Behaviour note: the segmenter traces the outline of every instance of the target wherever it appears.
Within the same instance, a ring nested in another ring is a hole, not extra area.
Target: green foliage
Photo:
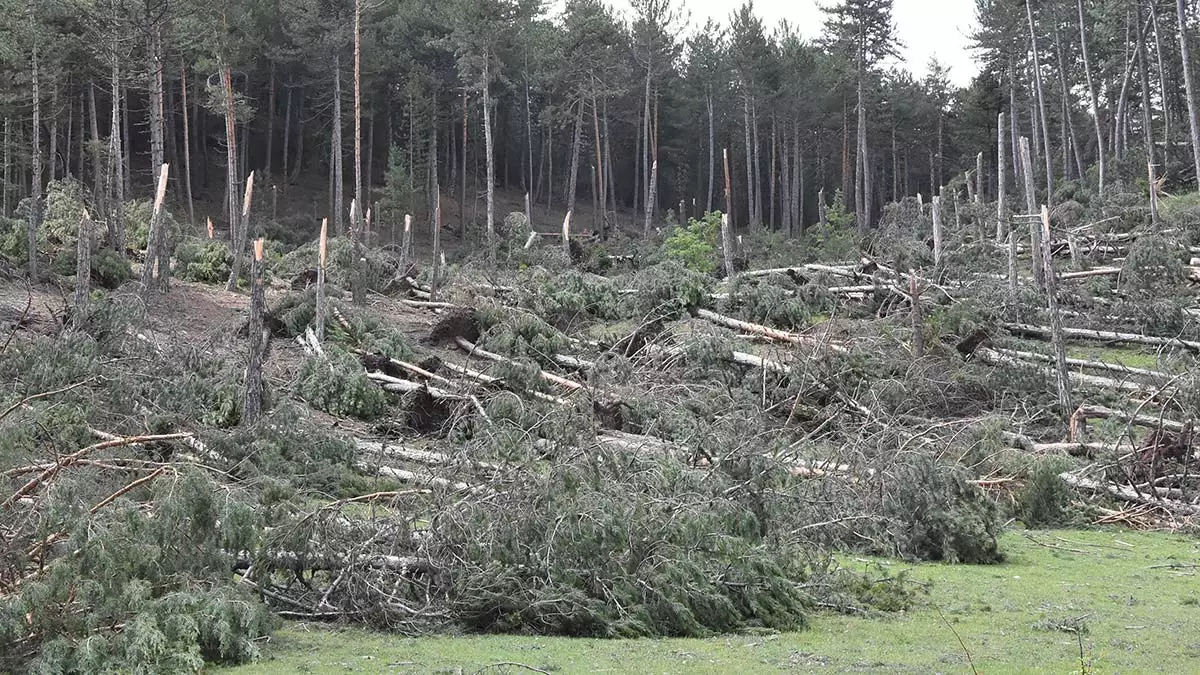
[[[687,226],[675,226],[669,233],[664,242],[667,259],[689,270],[703,274],[712,274],[718,267],[717,252],[722,216],[721,212],[711,212],[706,214],[702,220],[689,219]]]
[[[1122,275],[1122,286],[1128,290],[1137,292],[1147,297],[1158,297],[1177,293],[1185,278],[1182,263],[1179,258],[1179,245],[1161,235],[1155,234],[1146,234],[1139,237],[1131,247],[1125,263]]]
[[[369,421],[378,418],[387,406],[387,395],[380,387],[368,378],[360,362],[352,355],[334,347],[328,347],[326,351],[326,358],[307,358],[301,368],[297,390],[300,396],[315,408],[336,416],[350,416]]]
[[[722,301],[720,308],[727,313],[732,313],[744,320],[785,329],[801,328],[810,324],[814,314],[827,312],[833,307],[834,301],[823,286],[807,284],[802,286],[778,279],[748,278],[738,277],[730,288],[728,298]]]
[[[177,266],[176,273],[181,279],[205,283],[225,283],[230,276],[233,257],[228,245],[215,240],[187,237],[181,241],[176,251]]]
[[[94,514],[72,503],[68,493],[87,487],[87,481],[75,481],[58,487],[61,506],[46,513],[45,533],[70,532],[64,548],[72,553],[51,558],[45,568],[0,600],[0,668],[19,668],[36,672],[120,672],[143,673],[195,671],[210,662],[243,663],[258,656],[256,640],[274,628],[274,623],[259,601],[228,584],[234,551],[255,550],[261,523],[253,508],[238,493],[221,490],[200,472],[183,472],[177,479],[161,478],[150,486],[156,509],[147,511],[124,499]],[[38,648],[33,663],[21,663],[31,645]],[[21,542],[20,551],[32,542]]]
[[[397,145],[393,144],[389,149],[387,166],[384,176],[384,186],[380,191],[380,204],[382,209],[398,218],[402,219],[404,214],[415,215],[422,204],[419,191],[411,188],[413,181],[412,173],[407,165],[407,156],[405,151]]]
[[[1065,526],[1071,522],[1070,504],[1072,497],[1072,490],[1059,478],[1059,474],[1068,469],[1067,462],[1061,460],[1047,459],[1038,463],[1031,474],[1027,483],[1017,496],[1016,509],[1017,516],[1030,528],[1049,528]]]
[[[968,483],[960,467],[916,454],[897,467],[889,496],[884,503],[884,513],[896,522],[892,529],[897,553],[903,557],[973,564],[1000,562],[1003,558],[996,540],[1001,527],[996,506],[980,489]]]
[[[479,345],[512,358],[527,358],[545,364],[553,364],[553,355],[565,351],[569,344],[568,338],[561,332],[533,313],[494,305],[482,308],[477,313],[477,318],[483,332]]]
[[[130,262],[123,253],[107,248],[103,248],[94,252],[90,259],[92,274],[92,280],[101,287],[109,289],[116,289],[134,277]]]
[[[126,235],[125,247],[139,251],[147,250],[149,231],[153,213],[153,202],[149,200],[134,200],[125,202],[122,206]],[[166,229],[167,236],[166,241],[169,250],[173,248],[172,244],[180,239],[182,231],[179,224],[169,210],[164,208],[161,216],[163,225]]]
[[[656,316],[672,318],[692,309],[708,303],[713,283],[712,277],[684,266],[674,261],[669,261],[644,268],[629,276],[626,285],[639,291],[631,300],[631,310],[637,317]]]
[[[490,632],[522,632],[600,637],[697,636],[759,628],[790,631],[805,625],[808,599],[796,584],[809,576],[802,557],[792,551],[775,548],[760,539],[753,514],[733,501],[714,497],[714,483],[672,461],[653,462],[624,459],[585,466],[559,466],[500,500],[470,500],[462,505],[461,521],[436,529],[435,542],[466,565],[454,578],[450,604],[467,627]]]
[[[590,319],[619,319],[625,314],[624,298],[616,285],[609,279],[572,270],[553,272],[540,267],[530,269],[518,278],[516,299],[518,306],[546,319],[551,324],[565,328]]]

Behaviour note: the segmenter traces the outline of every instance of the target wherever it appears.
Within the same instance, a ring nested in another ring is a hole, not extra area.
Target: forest
[[[683,0],[633,0],[621,11],[600,0],[141,0],[0,0],[0,116],[4,117],[0,240],[0,672],[189,672],[256,661],[280,626],[335,623],[412,636],[459,634],[677,638],[802,631],[821,615],[894,616],[923,607],[924,584],[871,559],[1002,565],[1008,529],[1117,527],[1194,534],[1200,506],[1192,433],[1200,405],[1200,118],[1195,94],[1200,6],[1186,0],[975,0],[977,77],[959,88],[941,63],[902,64],[891,0],[831,0],[815,41],[788,21],[766,26],[751,0],[699,26]],[[1076,627],[1083,673],[1086,631]]]

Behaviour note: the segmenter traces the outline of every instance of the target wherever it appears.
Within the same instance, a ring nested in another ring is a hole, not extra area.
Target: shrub
[[[107,248],[102,248],[94,253],[90,259],[92,271],[92,278],[95,283],[104,288],[115,289],[132,279],[133,275],[131,264],[123,253]]]
[[[387,397],[385,392],[367,377],[360,362],[353,356],[334,347],[326,349],[327,359],[309,358],[304,361],[299,375],[298,392],[303,399],[315,408],[335,416],[350,416],[369,421],[378,418],[387,406]]]
[[[804,560],[796,551],[771,546],[761,539],[753,513],[736,502],[715,496],[714,480],[671,461],[642,461],[623,457],[618,461],[599,461],[587,466],[560,466],[507,494],[506,499],[464,501],[459,518],[440,520],[435,532],[436,545],[446,555],[466,563],[454,577],[449,599],[454,612],[466,626],[475,630],[603,637],[698,636],[756,628],[791,631],[805,625],[808,599],[797,584],[808,576]]]
[[[718,212],[711,212],[706,214],[702,220],[689,219],[687,226],[675,226],[665,240],[664,245],[668,260],[675,262],[689,270],[703,274],[712,274],[718,267],[717,255],[722,215]]]
[[[1072,493],[1066,484],[1059,478],[1059,474],[1067,468],[1065,461],[1043,460],[1036,465],[1027,483],[1017,496],[1016,513],[1028,528],[1048,528],[1064,526],[1070,523],[1072,519],[1069,509]]]
[[[1135,291],[1149,297],[1159,297],[1176,293],[1184,281],[1183,266],[1179,259],[1179,245],[1158,234],[1146,234],[1139,237],[1132,246],[1126,260],[1122,277],[1122,284],[1126,289]]]
[[[153,213],[153,202],[149,200],[134,200],[123,203],[122,207],[126,236],[125,246],[130,249],[143,251],[148,247],[149,228]],[[162,224],[166,227],[168,251],[172,249],[172,243],[179,240],[182,230],[170,211],[164,208],[162,215]]]
[[[479,310],[477,316],[480,326],[484,329],[480,341],[481,346],[513,358],[528,358],[544,364],[553,364],[553,355],[564,351],[569,345],[569,339],[562,333],[533,313],[493,306]]]
[[[516,301],[519,306],[545,318],[550,324],[566,327],[585,319],[619,319],[624,313],[624,299],[615,284],[608,279],[571,270],[552,272],[543,268],[533,268],[518,279]]]
[[[228,245],[215,240],[188,237],[181,241],[176,252],[177,265],[176,274],[183,279],[205,283],[223,283],[228,280],[231,270],[233,257]]]
[[[922,455],[910,456],[897,467],[890,497],[884,501],[884,513],[895,522],[893,533],[897,553],[904,557],[960,563],[994,563],[1004,559],[998,548],[997,537],[1001,527],[996,506],[979,488],[967,482],[960,468]]]
[[[672,318],[707,303],[713,282],[712,277],[693,270],[673,261],[667,261],[641,270],[630,276],[627,285],[639,290],[631,299],[630,309],[638,318],[652,315]]]

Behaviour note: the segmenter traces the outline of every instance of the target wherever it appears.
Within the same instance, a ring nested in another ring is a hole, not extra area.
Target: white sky
[[[976,24],[974,3],[970,0],[895,0],[894,17],[898,36],[903,45],[901,53],[908,69],[918,78],[925,76],[930,58],[936,56],[940,62],[949,67],[951,81],[960,86],[967,86],[979,70],[969,48],[971,44],[969,36]],[[812,40],[820,35],[825,16],[819,7],[834,4],[835,0],[755,0],[754,7],[769,31],[782,19],[787,19],[806,38]],[[729,16],[742,4],[742,0],[681,0],[682,6],[690,12],[693,26],[703,25],[708,17],[727,25]],[[627,0],[608,0],[622,12],[628,9]]]

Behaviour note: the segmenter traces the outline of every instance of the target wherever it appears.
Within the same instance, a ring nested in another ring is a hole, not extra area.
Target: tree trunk
[[[342,236],[345,232],[343,216],[343,198],[344,190],[342,122],[341,97],[340,62],[340,56],[335,53],[333,67],[334,86],[333,97],[333,115],[331,145],[331,152],[333,179],[332,209],[334,213],[335,236]]]
[[[50,115],[49,138],[49,144],[47,158],[48,182],[54,182],[57,177],[58,151],[58,84],[56,80],[52,79],[50,83],[51,95]]]
[[[132,134],[130,116],[130,105],[127,87],[121,86],[120,91],[120,103],[122,112],[123,140],[122,146],[124,157],[123,186],[123,195],[128,196],[133,195],[132,184],[133,165],[132,156]]]
[[[245,376],[244,409],[243,422],[248,425],[253,425],[259,419],[263,412],[265,388],[262,371],[263,362],[266,356],[267,335],[264,329],[264,317],[266,308],[264,282],[264,241],[260,239],[254,242],[254,253],[250,276],[251,296],[248,331],[248,363]]]
[[[1031,4],[1033,0],[1026,0],[1027,15],[1030,33],[1030,42],[1033,61],[1033,72],[1037,98],[1043,144],[1043,159],[1045,164],[1047,191],[1047,203],[1053,202],[1054,182],[1047,112],[1042,83],[1040,59]]]
[[[583,101],[581,97],[576,103],[577,108],[576,112],[572,144],[571,163],[567,179],[566,193],[565,198],[568,212],[575,211],[578,175],[581,147],[581,131],[583,111]]]
[[[302,91],[297,107],[295,116],[297,129],[296,130],[296,148],[294,154],[293,166],[289,175],[289,182],[294,182],[298,179],[303,167],[304,135],[304,108],[305,98]],[[410,165],[409,170],[411,175],[412,168]]]
[[[753,184],[754,208],[756,216],[756,225],[761,228],[764,224],[764,214],[762,200],[763,185],[761,161],[762,155],[759,134],[759,126],[757,114],[757,96],[752,100],[751,115],[753,131],[753,164],[754,172]]]
[[[354,61],[353,68],[354,104],[354,126],[355,198],[360,214],[365,210],[365,204],[363,196],[362,159],[361,76],[361,24],[362,0],[355,0],[354,7]]]
[[[593,120],[595,143],[596,171],[595,183],[597,187],[599,202],[599,233],[602,239],[605,235],[607,207],[607,193],[603,157],[603,146],[601,140],[598,107],[594,89],[596,85],[593,77],[593,93],[592,98]]]
[[[1059,402],[1064,412],[1068,415],[1075,410],[1072,401],[1070,387],[1070,373],[1067,362],[1065,340],[1056,291],[1056,282],[1051,249],[1052,243],[1049,212],[1047,206],[1042,206],[1040,227],[1042,248],[1040,252],[1043,262],[1045,278],[1045,287],[1048,299],[1048,307],[1052,328],[1052,339],[1057,365]]]
[[[37,276],[37,230],[41,223],[42,203],[42,163],[40,131],[41,125],[41,108],[39,78],[39,52],[36,37],[31,56],[32,131],[31,136],[31,198],[32,204],[27,225],[28,267],[29,280],[36,282]],[[29,6],[31,24],[33,17],[32,5]]]
[[[92,233],[93,227],[90,216],[85,208],[79,227],[77,239],[77,247],[76,274],[74,288],[73,306],[74,310],[73,322],[77,328],[81,327],[86,316],[86,312],[90,297],[90,276],[91,270],[90,259],[93,237]]]
[[[277,89],[276,64],[272,60],[270,69],[269,88],[267,108],[267,134],[265,159],[264,163],[266,176],[274,183],[273,158],[275,120],[277,108]]]
[[[777,119],[773,113],[771,121],[771,143],[770,164],[768,172],[769,196],[769,217],[768,224],[773,230],[777,224],[777,212],[776,207],[777,203],[776,186],[777,169],[778,161],[777,151],[778,145],[778,136]]]
[[[1149,70],[1147,54],[1146,31],[1148,27],[1142,23],[1139,4],[1139,10],[1137,23],[1139,27],[1136,50],[1137,55],[1142,105],[1142,114],[1143,138],[1145,145],[1146,159],[1149,164],[1157,163],[1154,148],[1154,137],[1152,125],[1152,106],[1149,82]]]
[[[1020,142],[1020,152],[1026,202],[1027,214],[1037,214],[1037,204],[1033,173],[1033,165],[1030,153],[1028,137],[1021,137]],[[1031,236],[1032,270],[1035,281],[1040,287],[1044,285],[1044,270],[1040,253],[1041,249],[1041,228],[1039,224],[1031,221]]]
[[[869,182],[867,176],[867,144],[865,103],[864,90],[863,55],[860,48],[858,59],[857,92],[857,114],[858,118],[856,135],[857,139],[856,184],[856,210],[858,230],[864,234],[870,225]],[[941,133],[941,123],[939,114],[939,145]],[[939,170],[941,161],[939,156]]]
[[[494,267],[496,256],[495,215],[494,193],[495,187],[495,164],[491,112],[490,85],[490,66],[491,52],[485,49],[484,57],[483,78],[483,107],[487,182],[486,193],[486,231],[489,261]]]
[[[226,180],[227,200],[233,257],[230,276],[227,282],[227,291],[235,291],[241,272],[245,243],[244,227],[239,222],[239,214],[237,206],[238,190],[238,177],[236,120],[232,82],[232,72],[229,63],[224,63],[221,67],[224,102],[226,153]]]
[[[932,196],[931,201],[931,214],[933,242],[933,254],[935,267],[941,267],[943,249],[943,228],[941,214],[941,196]]]
[[[166,178],[160,172],[166,172],[164,133],[164,93],[161,27],[156,23],[151,29],[148,53],[147,80],[150,86],[149,99],[149,119],[151,146],[151,169],[155,184],[160,192],[165,192]],[[143,273],[143,281],[151,281],[149,285],[162,292],[166,292],[169,274],[169,239],[158,215],[152,218],[148,234],[147,253],[145,264],[146,269],[157,268],[157,272],[149,276]],[[156,210],[161,211],[161,206],[156,199]]]
[[[1172,157],[1172,110],[1165,69],[1162,42],[1158,18],[1158,11],[1154,2],[1147,3],[1150,15],[1149,19],[1154,33],[1155,62],[1159,84],[1159,91],[1162,103],[1163,123],[1163,136],[1164,142],[1163,159],[1164,165],[1170,165]]]
[[[87,96],[88,100],[91,137],[91,157],[93,173],[93,196],[95,200],[99,217],[109,221],[107,238],[110,244],[113,239],[111,219],[107,217],[108,209],[104,189],[107,170],[103,161],[103,147],[99,133],[98,112],[95,99],[95,83],[89,83]],[[6,186],[10,184],[10,178],[7,174],[8,121],[6,118],[6,162],[6,169],[5,182]],[[6,199],[5,206],[6,217],[8,212]],[[5,194],[7,198],[7,188]]]
[[[318,250],[318,262],[315,304],[314,325],[316,336],[318,343],[323,343],[325,334],[326,277],[327,273],[328,218],[323,218],[319,235]],[[401,274],[407,274],[406,258],[402,258],[402,262],[400,270]]]
[[[124,178],[125,156],[122,150],[120,106],[121,97],[119,64],[114,60],[111,71],[112,104],[109,149],[109,163],[108,182],[109,228],[110,246],[123,253],[125,249],[125,236],[122,207],[124,200]]]
[[[1006,164],[1007,166],[1005,142],[1005,112],[998,113],[997,156],[997,212],[996,239],[997,243],[1001,243],[1005,240],[1006,229],[1005,224],[1007,217]]]
[[[1193,151],[1193,156],[1197,189],[1200,190],[1200,113],[1197,109],[1195,94],[1195,85],[1191,61],[1191,54],[1185,14],[1185,0],[1177,0],[1178,38],[1180,46],[1185,87],[1190,133]]]
[[[794,132],[794,153],[796,165],[793,174],[793,194],[796,200],[793,221],[795,234],[803,235],[806,229],[805,220],[805,189],[804,162],[800,136],[800,124],[796,122]]]
[[[1096,140],[1099,177],[1098,182],[1098,196],[1103,197],[1107,180],[1107,170],[1106,151],[1101,124],[1099,110],[1099,100],[1091,68],[1083,0],[1077,0],[1077,6],[1079,18],[1080,39],[1081,51],[1090,106]],[[1200,170],[1200,162],[1196,165]]]
[[[712,89],[710,84],[707,90],[706,97],[706,104],[708,119],[708,176],[706,209],[706,213],[712,212],[713,208],[714,193],[715,165],[715,150],[714,109]]]
[[[464,86],[462,97],[462,126],[461,149],[461,187],[459,205],[459,213],[460,233],[465,233],[467,228],[465,217],[465,206],[467,199],[467,153],[469,134],[469,123],[468,92]]]
[[[750,95],[748,90],[743,94],[744,109],[745,147],[746,157],[747,193],[748,222],[751,229],[757,228],[760,223],[755,208],[754,194],[755,190],[754,181],[754,164],[750,107]]]

